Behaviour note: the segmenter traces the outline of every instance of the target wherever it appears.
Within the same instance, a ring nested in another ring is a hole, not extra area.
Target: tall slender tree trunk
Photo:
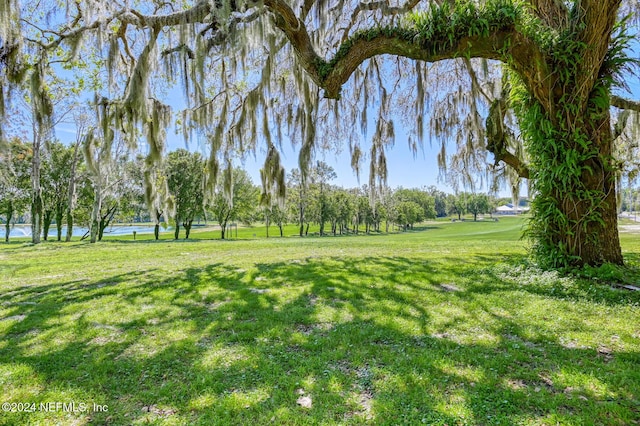
[[[108,226],[105,222],[104,218],[101,218],[99,222],[99,228],[98,237],[98,241],[102,241],[104,235],[104,231],[107,226]]]
[[[91,219],[90,239],[90,243],[96,243],[98,239],[98,235],[100,231],[101,219],[102,195],[102,189],[100,184],[96,182],[95,187],[95,195],[92,212]]]
[[[182,223],[185,230],[185,239],[189,239],[191,229],[193,220],[189,220]]]
[[[13,201],[9,200],[7,205],[6,214],[5,235],[5,242],[9,242],[10,240],[11,222],[13,215],[14,209],[13,205]]]
[[[301,205],[300,207],[299,212],[299,219],[300,229],[299,233],[300,237],[302,237],[304,233],[304,209]]]
[[[79,154],[80,141],[78,139],[74,148],[74,154],[71,169],[68,193],[67,209],[66,213],[67,219],[67,231],[65,241],[70,243],[72,236],[74,221],[73,212],[75,207],[76,175],[76,170]]]
[[[177,240],[179,239],[180,223],[180,219],[176,215],[175,222],[174,239]]]
[[[65,239],[66,243],[71,241],[74,223],[73,210],[69,208],[67,210],[67,216],[66,221],[67,227],[67,231]]]
[[[64,208],[60,207],[61,208],[57,208],[55,216],[56,226],[56,233],[57,241],[61,241],[62,237],[63,220],[64,214]]]
[[[162,216],[162,213],[156,209],[154,209],[155,211],[155,219],[154,234],[155,240],[159,240],[160,226],[160,220]]]
[[[41,160],[41,141],[38,132],[34,129],[36,136],[34,139],[33,148],[31,182],[32,186],[31,217],[32,243],[37,244],[41,242],[41,237],[43,221],[43,205],[42,190],[40,182]]]
[[[43,237],[44,241],[48,241],[48,236],[50,228],[50,226],[53,220],[53,211],[51,210],[46,210],[43,215]]]

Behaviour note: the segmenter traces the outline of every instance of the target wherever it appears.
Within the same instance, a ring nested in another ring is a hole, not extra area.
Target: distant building
[[[517,206],[517,207],[510,203],[506,204],[498,207],[497,208],[495,213],[498,214],[509,215],[513,215],[526,213],[529,211],[529,207],[523,206]]]

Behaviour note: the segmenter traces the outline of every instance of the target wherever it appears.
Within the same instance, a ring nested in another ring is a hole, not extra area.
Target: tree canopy
[[[168,190],[174,198],[175,206],[175,239],[179,238],[180,223],[185,227],[185,237],[188,240],[193,220],[196,216],[203,211],[204,194],[202,187],[204,163],[202,156],[198,153],[192,153],[184,149],[180,149],[169,154],[166,167],[167,182]]]
[[[473,172],[492,164],[487,154],[493,153],[495,177],[512,181],[530,177],[536,197],[530,234],[541,257],[556,265],[622,263],[616,228],[615,187],[623,158],[613,147],[625,143],[632,147],[618,152],[636,152],[639,102],[612,95],[612,88],[628,83],[630,32],[638,30],[638,3],[631,0],[466,0],[335,2],[272,0],[239,2],[234,0],[65,2],[62,9],[54,1],[22,5],[13,0],[5,0],[0,8],[0,55],[3,103],[21,83],[30,95],[35,122],[43,129],[50,127],[53,110],[47,83],[60,69],[85,70],[93,79],[98,127],[105,142],[113,139],[115,133],[122,133],[133,145],[143,133],[149,146],[149,162],[157,160],[164,149],[165,131],[172,119],[165,95],[174,83],[183,88],[186,107],[175,120],[187,141],[194,136],[209,143],[207,188],[214,189],[223,165],[231,166],[230,157],[260,150],[266,152],[263,182],[269,192],[281,195],[286,182],[277,149],[288,139],[300,146],[299,168],[305,178],[316,150],[347,143],[356,172],[366,156],[370,160],[369,187],[378,189],[387,177],[385,153],[395,139],[398,115],[411,130],[407,142],[416,151],[427,135],[441,144],[439,163],[472,181]],[[611,120],[611,105],[617,115]]]

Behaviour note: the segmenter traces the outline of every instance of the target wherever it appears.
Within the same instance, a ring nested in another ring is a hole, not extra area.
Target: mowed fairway
[[[388,235],[239,240],[147,241],[106,241],[93,245],[86,243],[0,244],[0,402],[35,403],[35,412],[0,412],[0,424],[140,424],[183,425],[342,424],[627,425],[640,424],[640,293],[615,289],[605,283],[564,277],[534,269],[526,262],[526,243],[520,240],[521,218],[501,218],[499,222],[432,223],[412,232]],[[640,267],[640,234],[623,233],[622,242],[628,264]],[[76,403],[76,413],[58,407],[46,412],[40,403]],[[93,412],[93,403],[108,407],[106,412]]]

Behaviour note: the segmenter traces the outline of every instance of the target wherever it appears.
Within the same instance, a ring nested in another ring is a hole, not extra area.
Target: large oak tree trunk
[[[579,124],[572,133],[579,136],[562,140],[546,141],[546,147],[535,151],[540,157],[534,168],[533,183],[537,197],[532,201],[533,219],[530,231],[542,256],[552,266],[565,266],[600,265],[604,263],[623,264],[623,260],[618,232],[614,161],[612,157],[612,137],[610,129],[610,115],[608,108],[596,114],[590,111],[585,118],[572,121]],[[554,134],[567,134],[560,130]]]
[[[618,231],[617,206],[615,172],[613,168],[612,147],[612,137],[610,123],[610,114],[607,109],[604,117],[598,120],[590,120],[587,124],[586,129],[592,143],[598,150],[598,157],[588,160],[581,179],[587,189],[598,195],[601,200],[597,209],[593,210],[588,206],[581,206],[577,208],[576,215],[587,220],[588,225],[584,231],[576,233],[575,241],[569,241],[577,247],[576,255],[580,257],[580,264],[598,265],[606,262],[617,264],[623,264],[623,260]]]

